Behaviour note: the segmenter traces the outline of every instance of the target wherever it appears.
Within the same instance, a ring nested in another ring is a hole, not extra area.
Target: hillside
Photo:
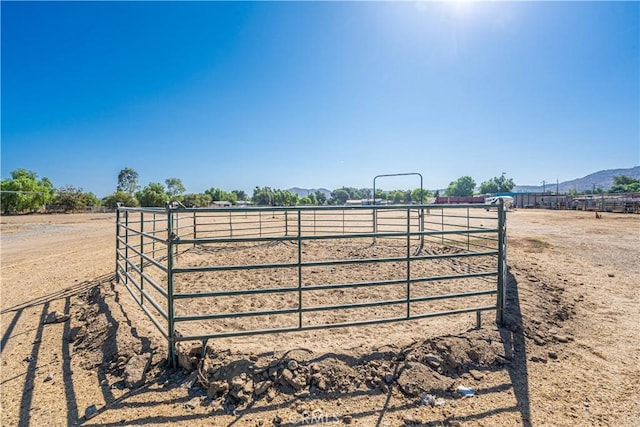
[[[317,188],[305,189],[307,188],[292,187],[294,188],[290,188],[286,191],[292,192],[290,193],[298,194],[299,197],[305,197],[312,193],[317,192],[315,191],[320,191],[328,197],[326,198],[330,197],[331,190],[325,189],[326,188],[321,188],[315,189]]]
[[[614,176],[625,175],[636,179],[640,179],[640,166],[636,166],[632,168],[626,168],[602,170],[577,179],[561,182],[557,185],[560,193],[564,193],[574,189],[581,192],[595,188],[609,189],[613,184]],[[302,197],[319,190],[323,192],[329,199],[331,191],[325,188],[312,188],[308,189],[304,188],[295,187],[287,189],[289,192],[297,194]],[[543,186],[541,185],[516,185],[513,192],[543,192]],[[546,191],[556,192],[556,182],[553,178],[546,180]],[[444,189],[439,189],[440,193],[444,193]]]
[[[559,183],[558,187],[560,194],[574,189],[579,192],[589,190],[596,188],[608,189],[612,186],[614,176],[626,175],[640,180],[640,166],[624,169],[616,169],[602,170],[588,175],[584,177]],[[526,185],[517,185],[514,189],[515,192],[543,192],[543,185],[536,186]],[[546,190],[556,192],[556,184],[555,180],[550,179],[546,181]]]

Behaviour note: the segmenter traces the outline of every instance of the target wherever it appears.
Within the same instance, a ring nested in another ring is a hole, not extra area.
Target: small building
[[[210,205],[210,206],[217,207],[231,207],[232,205],[232,203],[228,201],[212,201]]]

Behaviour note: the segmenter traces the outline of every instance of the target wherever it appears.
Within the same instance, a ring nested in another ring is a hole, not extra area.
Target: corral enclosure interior
[[[319,208],[121,209],[118,214],[117,259],[118,277],[167,338],[180,340],[217,338],[260,333],[378,323],[459,313],[495,310],[500,299],[501,247],[504,237],[500,232],[502,210],[482,205],[454,206],[424,205],[395,207],[390,206]]]

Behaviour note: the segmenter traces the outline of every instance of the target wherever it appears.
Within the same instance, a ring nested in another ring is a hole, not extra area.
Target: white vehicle
[[[510,210],[513,204],[514,200],[514,198],[510,196],[495,196],[493,197],[489,197],[485,198],[485,203],[487,204],[496,205],[496,208],[500,201],[501,199],[504,203],[505,210]]]

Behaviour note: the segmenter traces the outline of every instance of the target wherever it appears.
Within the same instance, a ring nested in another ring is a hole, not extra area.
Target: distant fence
[[[513,206],[517,208],[535,208],[558,209],[623,213],[640,213],[640,193],[614,193],[587,195],[573,195],[559,194],[537,193],[515,193]]]
[[[495,310],[498,322],[502,322],[506,265],[506,218],[503,206],[475,205],[439,205],[354,207],[226,208],[188,209],[118,208],[116,228],[116,276],[169,342],[169,357],[173,360],[177,341],[199,340],[206,346],[206,340],[225,337],[375,324],[463,313],[476,313],[479,325],[482,311]]]

